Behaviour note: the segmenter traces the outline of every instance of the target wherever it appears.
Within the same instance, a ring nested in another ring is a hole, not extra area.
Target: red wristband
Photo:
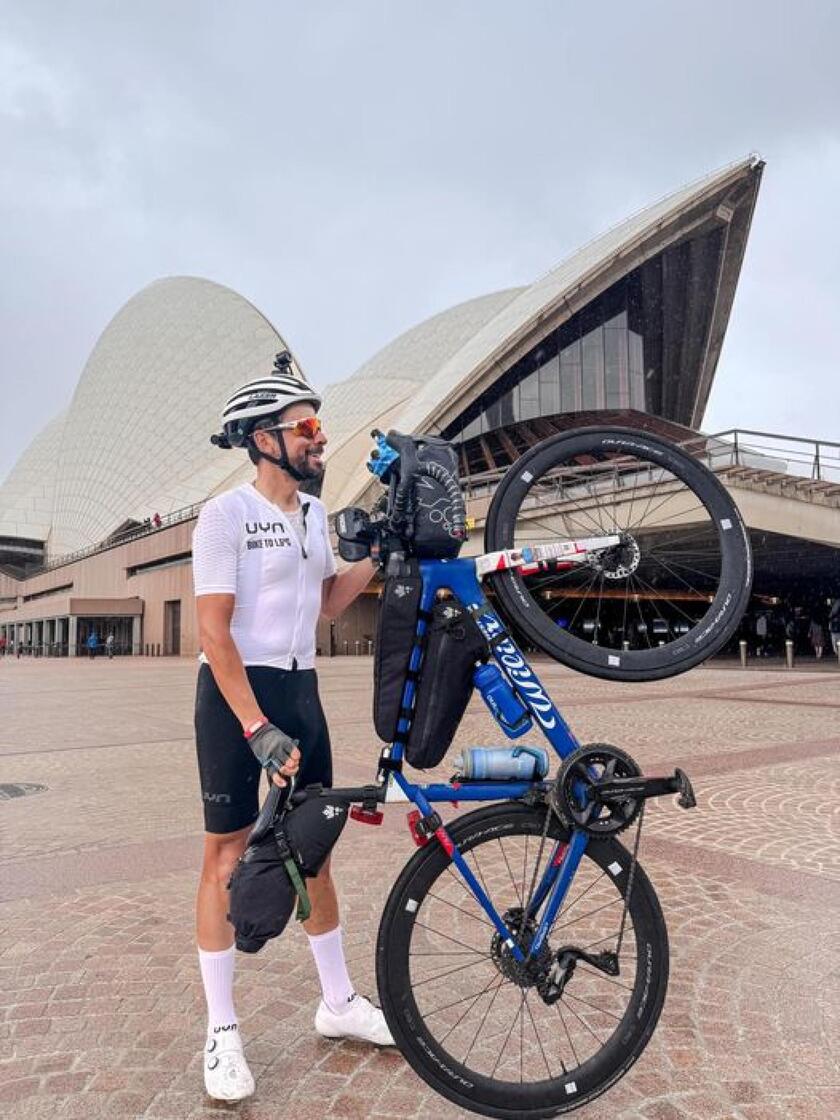
[[[248,740],[261,728],[269,723],[269,720],[263,716],[246,726],[243,731],[245,739]]]

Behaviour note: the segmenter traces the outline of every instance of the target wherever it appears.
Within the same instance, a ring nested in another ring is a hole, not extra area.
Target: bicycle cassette
[[[628,753],[608,744],[597,743],[582,746],[566,759],[558,774],[551,794],[552,804],[562,819],[578,829],[595,836],[612,835],[625,829],[638,817],[644,799],[629,792],[611,792],[607,798],[600,788],[603,784],[623,779],[637,779],[642,777],[641,769]]]

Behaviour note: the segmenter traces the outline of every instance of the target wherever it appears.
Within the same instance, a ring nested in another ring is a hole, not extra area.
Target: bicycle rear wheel
[[[381,1004],[397,1044],[415,1071],[437,1091],[460,1106],[485,1115],[519,1120],[552,1116],[578,1108],[606,1090],[626,1072],[642,1052],[656,1025],[665,997],[668,975],[668,942],[664,920],[654,890],[641,868],[636,865],[620,956],[620,975],[611,977],[579,960],[559,1002],[547,1005],[532,982],[522,976],[486,916],[440,846],[433,842],[412,857],[394,886],[382,915],[377,944],[377,974]],[[524,905],[535,874],[541,873],[568,832],[553,814],[549,829],[550,843],[541,844],[546,811],[508,803],[478,810],[457,820],[448,830],[501,915]],[[552,951],[573,945],[593,953],[615,948],[629,880],[630,855],[617,841],[592,839],[548,940]]]
[[[557,435],[536,446],[513,465],[499,485],[488,512],[485,534],[487,552],[558,540],[614,536],[621,542],[584,563],[527,576],[513,569],[489,577],[505,612],[534,644],[564,664],[587,674],[614,680],[652,680],[683,673],[718,651],[734,634],[748,602],[753,574],[748,534],[736,506],[717,478],[691,455],[663,439],[635,430],[587,428]]]

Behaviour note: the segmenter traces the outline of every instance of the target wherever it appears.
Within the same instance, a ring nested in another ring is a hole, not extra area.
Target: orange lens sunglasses
[[[267,432],[289,430],[296,436],[312,440],[323,430],[321,420],[316,416],[304,417],[297,420],[281,423],[268,428],[259,429]]]

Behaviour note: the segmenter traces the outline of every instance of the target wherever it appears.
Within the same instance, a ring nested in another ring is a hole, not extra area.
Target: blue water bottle
[[[542,779],[548,773],[549,759],[548,751],[541,747],[520,746],[522,747],[500,748],[472,747],[464,749],[461,755],[454,760],[458,776],[466,780],[489,781],[526,781]]]
[[[530,714],[497,666],[484,663],[475,670],[473,680],[483,699],[506,735],[510,738],[517,738],[526,733],[533,726]]]

